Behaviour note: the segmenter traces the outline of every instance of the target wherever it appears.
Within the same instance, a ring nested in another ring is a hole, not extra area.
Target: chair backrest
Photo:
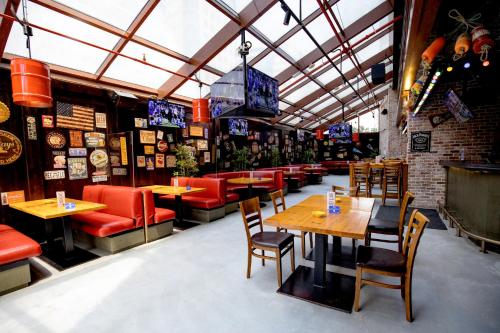
[[[419,243],[425,227],[430,220],[426,217],[416,209],[412,213],[409,223],[407,231],[405,236],[403,248],[403,255],[405,255],[407,261],[406,264],[406,271],[410,278],[411,278],[412,271],[415,257]]]
[[[251,245],[251,229],[255,227],[259,227],[261,233],[263,231],[261,211],[258,197],[254,197],[240,202],[239,204],[246,233],[247,239],[249,246]]]
[[[399,222],[398,228],[399,230],[399,235],[402,235],[404,228],[406,214],[408,210],[408,206],[412,203],[415,198],[415,197],[412,192],[407,191],[406,192],[403,198],[402,204],[400,209]]]
[[[286,205],[283,192],[282,190],[280,190],[270,193],[270,196],[272,200],[274,208],[275,214],[278,214],[279,212],[279,208],[277,207],[281,206],[282,207],[282,211],[286,210]]]
[[[395,178],[399,177],[400,175],[401,167],[402,163],[400,162],[388,162],[384,161],[383,166],[384,164],[384,174],[386,177]]]
[[[354,175],[357,176],[368,176],[370,171],[370,168],[369,163],[354,163],[353,166]]]
[[[359,187],[358,185],[354,186],[344,187],[345,186],[332,185],[332,191],[336,193],[336,195],[345,196],[358,196],[359,192]]]

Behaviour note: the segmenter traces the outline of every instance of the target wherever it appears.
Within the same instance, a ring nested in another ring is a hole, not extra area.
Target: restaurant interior
[[[79,0],[1,0],[0,11],[0,332],[267,332],[284,331],[403,332],[500,332],[500,99],[499,88],[500,2],[496,0]]]

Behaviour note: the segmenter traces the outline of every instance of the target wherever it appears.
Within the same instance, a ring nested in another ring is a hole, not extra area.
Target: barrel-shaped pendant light
[[[206,123],[210,122],[210,118],[208,104],[208,99],[198,98],[200,99],[193,99],[192,103],[193,115],[193,122]]]
[[[51,85],[50,70],[48,65],[36,60],[24,58],[16,58],[11,60],[11,74],[13,99],[14,103],[23,106],[37,108],[47,108],[52,107],[53,101],[51,93]]]
[[[319,140],[323,140],[324,138],[324,130],[322,129],[317,129],[316,132],[316,139]]]

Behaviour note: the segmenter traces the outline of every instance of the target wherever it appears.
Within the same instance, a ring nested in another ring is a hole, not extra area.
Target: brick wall
[[[379,145],[380,149],[380,153],[383,157],[390,158],[406,158],[406,153],[407,137],[401,133],[397,125],[398,101],[397,92],[389,89],[386,97],[381,105],[381,109],[387,109],[388,113],[385,115],[380,114],[379,119],[380,143]]]
[[[500,99],[498,95],[486,104],[480,102],[475,105],[467,105],[475,117],[464,123],[458,123],[454,117],[433,129],[427,117],[447,110],[442,101],[444,94],[448,88],[453,88],[457,95],[461,96],[461,83],[438,84],[424,106],[416,116],[410,116],[408,123],[408,135],[415,131],[431,131],[431,153],[411,153],[410,148],[410,143],[407,144],[407,158],[409,166],[409,190],[417,195],[413,206],[424,208],[436,208],[438,200],[443,201],[445,196],[446,174],[444,168],[439,165],[439,160],[460,160],[460,149],[464,150],[465,161],[484,161],[491,152],[500,130]],[[476,83],[472,81],[469,85],[469,89]]]

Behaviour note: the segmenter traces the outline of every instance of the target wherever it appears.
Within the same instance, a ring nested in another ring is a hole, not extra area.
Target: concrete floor
[[[367,286],[362,289],[362,311],[348,314],[277,294],[275,266],[272,261],[263,268],[255,258],[251,280],[246,278],[246,241],[240,213],[236,212],[220,220],[179,233],[167,238],[61,272],[53,272],[52,276],[22,290],[0,297],[0,332],[201,332],[403,332],[500,332],[500,256],[494,253],[482,254],[477,247],[467,240],[455,237],[455,231],[426,230],[421,241],[414,272],[413,301],[415,322],[406,323],[403,303],[398,290],[388,290]],[[347,176],[324,176],[323,185],[306,186],[300,194],[289,194],[286,199],[289,206],[314,193],[324,193],[333,184],[346,184]],[[291,273],[288,254],[283,264],[284,279]],[[263,209],[263,216],[272,215],[272,206]],[[296,242],[296,258],[300,257],[300,242]],[[372,245],[392,247],[393,244],[376,243]],[[298,259],[297,264],[312,265]]]

